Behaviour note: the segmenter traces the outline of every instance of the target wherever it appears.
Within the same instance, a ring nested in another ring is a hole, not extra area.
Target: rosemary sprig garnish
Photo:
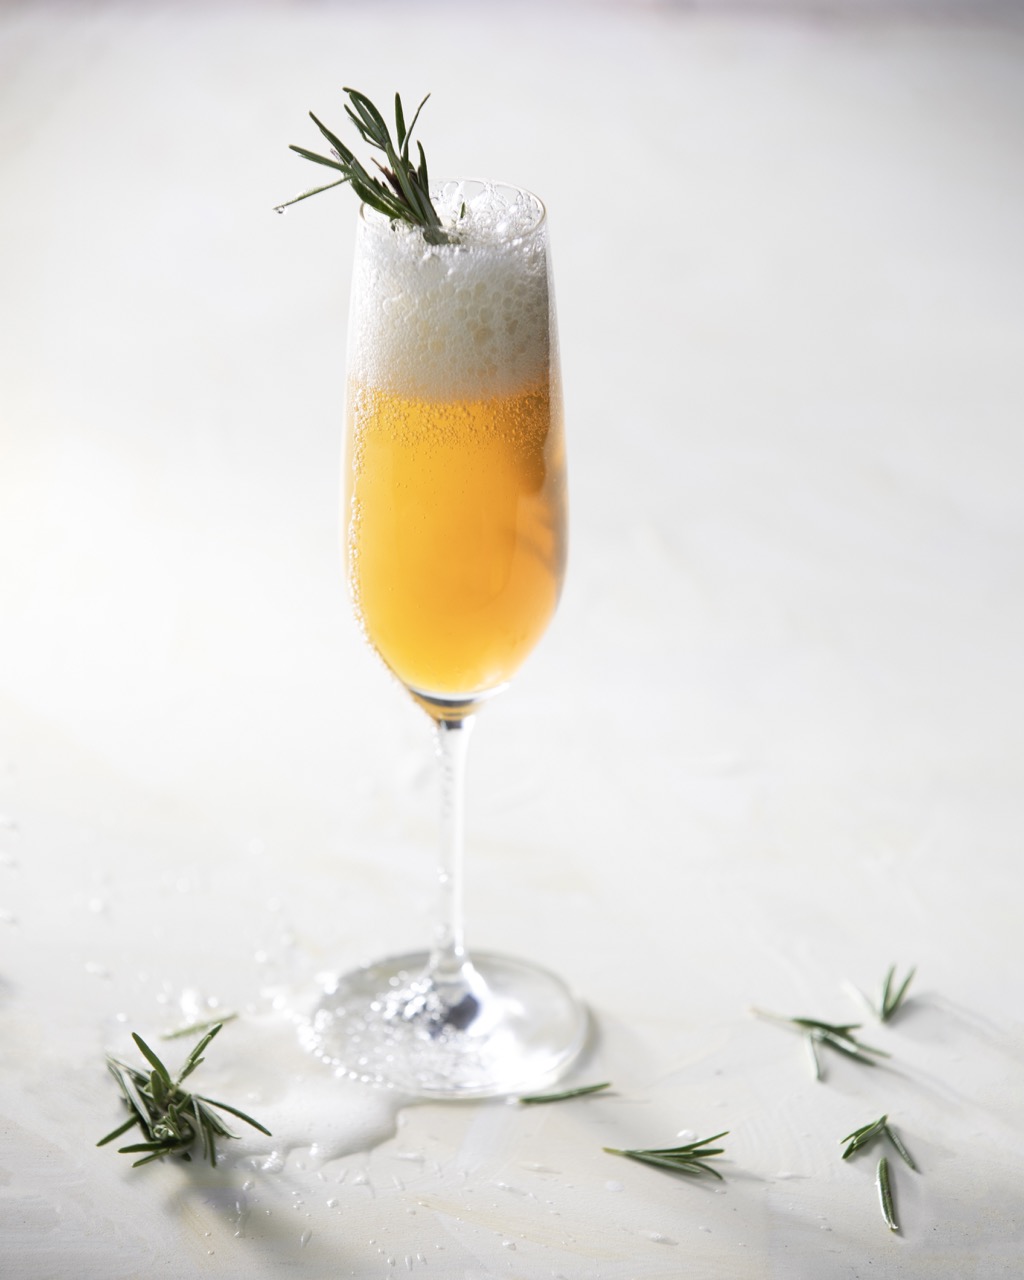
[[[185,1161],[191,1160],[190,1150],[197,1141],[201,1141],[203,1156],[216,1166],[216,1138],[236,1138],[211,1107],[228,1112],[270,1137],[270,1131],[257,1121],[230,1105],[187,1092],[180,1085],[203,1062],[202,1053],[221,1029],[219,1022],[193,1048],[177,1077],[173,1079],[163,1062],[138,1034],[133,1033],[133,1040],[152,1069],[147,1073],[108,1056],[108,1067],[118,1084],[131,1115],[127,1121],[100,1140],[96,1146],[104,1145],[138,1125],[146,1141],[118,1148],[119,1153],[142,1154],[133,1167],[173,1154],[180,1154]]]
[[[610,1087],[610,1082],[599,1083],[581,1086],[557,1092],[519,1097],[518,1101],[523,1104],[542,1104],[562,1101],[587,1095],[602,1091]]]
[[[876,1181],[883,1216],[889,1229],[893,1231],[899,1231],[898,1223],[895,1219],[893,1201],[890,1183],[888,1160],[883,1156],[879,1161],[876,1174]]]
[[[861,1024],[834,1024],[806,1017],[786,1017],[755,1008],[751,1011],[758,1017],[794,1028],[803,1035],[808,1048],[815,1079],[823,1080],[823,1072],[818,1051],[819,1046],[827,1047],[865,1065],[877,1065],[875,1059],[890,1056],[886,1051],[864,1044],[855,1037],[854,1032],[859,1031]]]
[[[722,1181],[722,1173],[704,1162],[723,1153],[724,1148],[708,1145],[727,1135],[729,1131],[723,1131],[710,1137],[672,1148],[656,1149],[622,1149],[603,1147],[605,1152],[622,1156],[644,1163],[692,1175],[708,1174]]]
[[[365,143],[384,154],[386,164],[373,157],[373,162],[383,175],[384,181],[368,172],[348,147],[311,112],[310,117],[330,147],[330,155],[326,156],[294,144],[289,148],[305,159],[339,172],[338,179],[307,191],[275,208],[278,212],[306,198],[347,182],[365,204],[392,220],[406,222],[421,228],[426,239],[432,243],[446,243],[449,238],[430,199],[428,167],[422,144],[417,142],[418,164],[414,164],[410,154],[412,132],[429,94],[422,99],[407,127],[400,94],[395,95],[395,139],[378,108],[362,92],[345,87],[350,102],[344,106],[346,113]]]
[[[887,1115],[882,1115],[879,1119],[847,1135],[839,1141],[848,1144],[842,1155],[844,1160],[866,1147],[879,1138],[888,1138],[896,1151],[908,1166],[916,1171],[917,1167],[898,1134],[889,1123]]]

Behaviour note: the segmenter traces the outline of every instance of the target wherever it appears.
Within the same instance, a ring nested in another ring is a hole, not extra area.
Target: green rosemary
[[[186,1161],[191,1160],[190,1151],[197,1141],[201,1143],[203,1157],[216,1166],[216,1138],[236,1138],[212,1108],[227,1112],[269,1136],[271,1132],[257,1121],[234,1107],[184,1090],[181,1083],[203,1062],[202,1053],[222,1028],[219,1022],[193,1048],[177,1077],[173,1078],[160,1058],[138,1034],[133,1033],[133,1039],[151,1069],[148,1073],[108,1056],[108,1068],[116,1080],[131,1114],[125,1122],[99,1141],[96,1146],[103,1146],[138,1125],[145,1140],[118,1148],[119,1153],[141,1155],[133,1164],[133,1168],[176,1153]]]
[[[541,1104],[561,1101],[592,1094],[610,1088],[610,1082],[599,1083],[581,1086],[557,1092],[519,1097],[519,1102],[525,1104]]]
[[[658,1167],[665,1168],[692,1175],[708,1174],[720,1180],[722,1176],[718,1170],[707,1164],[706,1160],[722,1154],[725,1149],[708,1145],[727,1135],[728,1131],[723,1131],[710,1137],[672,1148],[654,1149],[620,1149],[604,1146],[604,1151]]]
[[[865,1044],[857,1039],[853,1033],[860,1030],[860,1024],[835,1024],[804,1017],[786,1017],[755,1008],[752,1012],[758,1017],[783,1025],[788,1025],[801,1033],[807,1045],[815,1079],[822,1080],[824,1075],[818,1051],[820,1047],[827,1047],[865,1065],[876,1066],[876,1059],[891,1056],[885,1051]]]
[[[402,221],[421,228],[426,239],[432,243],[445,243],[450,239],[430,198],[428,166],[422,144],[417,142],[418,164],[410,156],[412,133],[428,95],[420,103],[407,127],[400,94],[394,95],[395,138],[379,109],[363,94],[353,88],[345,88],[349,101],[344,108],[364,143],[384,155],[384,164],[374,156],[373,162],[384,180],[370,173],[347,146],[310,111],[310,117],[331,149],[328,156],[294,144],[289,148],[305,159],[338,172],[341,176],[330,182],[313,188],[276,207],[279,213],[291,205],[336,186],[348,183],[364,203],[393,221]]]

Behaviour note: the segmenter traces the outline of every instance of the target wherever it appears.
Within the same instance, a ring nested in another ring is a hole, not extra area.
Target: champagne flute
[[[556,607],[566,563],[565,465],[558,358],[544,205],[528,192],[496,183],[447,183],[435,196],[446,230],[427,234],[362,206],[358,232],[349,327],[344,540],[348,577],[357,617],[372,647],[433,721],[442,773],[442,843],[439,920],[431,948],[370,964],[331,982],[305,1030],[309,1047],[343,1075],[429,1097],[478,1097],[536,1090],[561,1076],[583,1048],[587,1014],[558,977],[522,960],[487,953],[467,954],[464,939],[462,893],[464,764],[467,744],[480,706],[503,689],[545,629]]]

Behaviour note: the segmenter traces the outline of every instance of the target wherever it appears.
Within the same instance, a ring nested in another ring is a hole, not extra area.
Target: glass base
[[[368,1083],[391,1086],[410,1095],[435,1098],[472,1098],[527,1093],[548,1087],[568,1069],[584,1047],[588,1031],[588,1013],[556,976],[522,961],[486,953],[477,955],[449,975],[428,974],[429,954],[422,952],[392,958],[360,968],[331,982],[301,1032],[303,1045],[342,1075]]]

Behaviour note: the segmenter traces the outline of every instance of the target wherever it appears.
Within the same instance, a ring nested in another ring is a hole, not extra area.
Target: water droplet
[[[510,1240],[503,1240],[502,1243],[502,1247],[511,1251],[515,1251],[517,1247],[515,1242]]]
[[[327,1207],[332,1209],[337,1207],[339,1203],[338,1198],[334,1197],[330,1197],[326,1202]]]
[[[300,1247],[305,1247],[311,1238],[312,1234],[312,1230],[308,1228],[305,1229],[300,1237]]]
[[[84,964],[85,973],[104,979],[108,979],[112,976],[107,966],[95,961],[89,961]]]
[[[497,1188],[510,1194],[517,1196],[531,1198],[531,1193],[525,1190],[501,1181],[496,1181],[493,1185]]]
[[[14,925],[18,922],[15,914],[11,911],[4,909],[0,909],[0,923]]]
[[[655,1243],[670,1245],[677,1245],[678,1241],[668,1236],[656,1231],[647,1231],[639,1233],[644,1237]]]

